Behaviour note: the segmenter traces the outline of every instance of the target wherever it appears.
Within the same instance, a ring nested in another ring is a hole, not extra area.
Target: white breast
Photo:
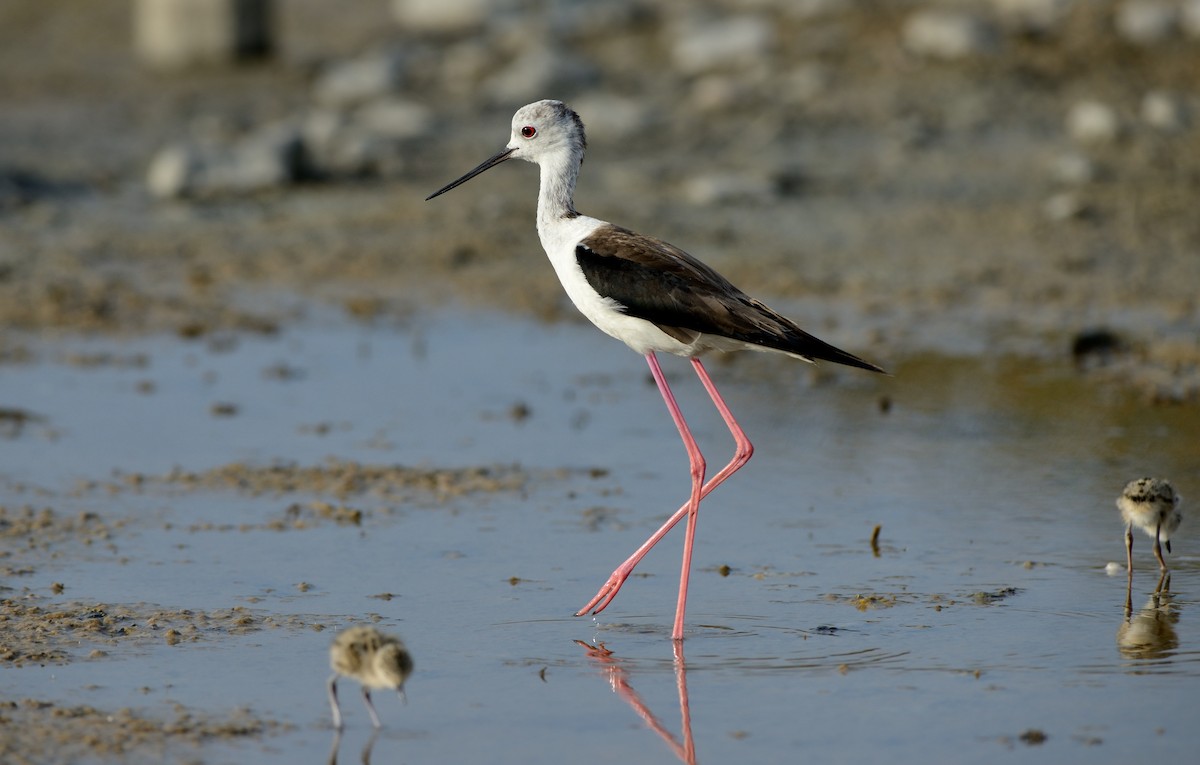
[[[604,221],[582,215],[574,218],[563,218],[544,224],[539,220],[538,232],[541,242],[566,293],[578,310],[601,331],[625,343],[632,349],[641,354],[658,351],[687,356],[694,352],[691,346],[681,343],[663,332],[650,322],[626,315],[618,301],[600,295],[591,287],[578,263],[575,252],[577,246],[598,228],[611,225]]]

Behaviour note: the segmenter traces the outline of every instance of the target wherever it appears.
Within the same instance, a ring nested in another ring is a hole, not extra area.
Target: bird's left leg
[[[1127,553],[1127,568],[1128,576],[1131,580],[1133,571],[1132,560],[1132,543],[1133,539],[1132,528],[1132,523],[1127,525],[1125,537],[1125,542]]]

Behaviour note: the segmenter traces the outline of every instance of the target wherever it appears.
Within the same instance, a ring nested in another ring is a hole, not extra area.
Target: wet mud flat
[[[641,565],[609,610],[595,618],[570,615],[687,493],[686,460],[639,359],[585,327],[542,324],[459,308],[432,312],[413,325],[368,327],[336,317],[220,344],[163,338],[75,341],[35,348],[39,358],[136,354],[146,365],[78,367],[44,360],[8,370],[38,420],[4,439],[3,498],[5,718],[26,731],[5,745],[29,761],[288,761],[313,751],[356,757],[555,761],[576,750],[579,735],[602,736],[597,757],[667,762],[679,758],[769,760],[801,748],[831,757],[886,749],[903,760],[952,755],[984,762],[1017,750],[1069,761],[1116,761],[1146,750],[1177,752],[1194,744],[1182,710],[1198,669],[1190,619],[1199,560],[1179,538],[1169,593],[1151,596],[1157,577],[1148,543],[1136,539],[1133,610],[1126,614],[1124,576],[1107,577],[1104,564],[1124,556],[1115,498],[1125,477],[1152,465],[1186,477],[1191,410],[1148,407],[1138,396],[1108,392],[1072,367],[914,357],[883,381],[746,354],[713,370],[758,450],[749,466],[703,506],[686,641],[677,657],[669,639],[678,564],[674,535]],[[376,738],[354,693],[345,693],[346,734],[335,741],[324,692],[328,645],[336,631],[358,622],[401,633],[418,663],[404,704],[378,697],[385,728]],[[666,366],[712,462],[732,445],[684,366]],[[481,363],[492,370],[486,386],[467,372]],[[296,374],[271,374],[283,362]]]

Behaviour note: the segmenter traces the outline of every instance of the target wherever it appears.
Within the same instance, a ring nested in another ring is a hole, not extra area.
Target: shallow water
[[[893,762],[1117,762],[1196,751],[1200,735],[1192,719],[1200,664],[1195,614],[1200,570],[1188,518],[1174,546],[1172,589],[1155,602],[1156,571],[1147,538],[1136,538],[1132,614],[1125,620],[1125,575],[1106,576],[1105,562],[1123,560],[1122,529],[1113,501],[1126,480],[1146,473],[1171,477],[1185,497],[1196,494],[1196,411],[1153,407],[1096,388],[1069,369],[923,358],[890,363],[891,379],[840,369],[826,378],[791,360],[750,354],[708,366],[757,449],[754,460],[702,505],[683,657],[670,642],[682,526],[647,557],[608,610],[596,617],[572,618],[623,558],[687,497],[686,457],[641,359],[586,326],[547,326],[496,315],[445,311],[397,328],[314,320],[269,338],[184,342],[174,338],[64,342],[40,347],[40,362],[2,369],[4,404],[43,416],[0,437],[0,506],[47,505],[64,515],[87,510],[119,524],[105,546],[65,541],[30,551],[5,538],[9,563],[32,569],[6,586],[60,603],[150,604],[171,609],[210,610],[241,606],[280,625],[255,631],[202,633],[197,641],[117,641],[92,659],[87,642],[65,647],[71,663],[3,667],[4,696],[155,713],[173,703],[217,714],[240,706],[295,727],[260,739],[205,745],[207,762],[324,761],[334,744],[324,686],[332,629],[373,618],[404,637],[417,662],[405,705],[382,691],[375,698],[386,727],[375,740],[358,696],[342,681],[347,732],[337,744],[342,761],[357,761],[366,745],[374,762],[674,762],[872,761],[884,751]],[[520,466],[524,488],[399,501],[367,492],[343,500],[365,513],[360,525],[321,521],[280,531],[269,525],[319,497],[308,490],[254,494],[152,481],[135,492],[88,484],[234,463],[319,465],[328,459],[438,467]],[[665,359],[668,375],[715,472],[732,449],[728,435],[684,362]],[[66,360],[100,352],[130,363],[72,364]],[[215,416],[213,404],[233,404],[233,416]],[[882,525],[877,554],[869,542],[875,524]]]

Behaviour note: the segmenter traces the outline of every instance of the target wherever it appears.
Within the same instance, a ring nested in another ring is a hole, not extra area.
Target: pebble
[[[552,5],[553,11],[550,21],[550,32],[555,40],[591,40],[601,36],[619,37],[638,24],[652,20],[655,14],[649,6],[636,0],[606,0],[602,2],[577,2]]]
[[[301,128],[307,156],[316,175],[323,177],[358,177],[370,174],[376,167],[375,158],[376,152],[369,137],[354,125],[347,114],[339,111],[318,109],[304,117]]]
[[[587,95],[582,95],[574,100],[572,105],[578,113],[587,115],[585,124],[589,138],[595,137],[596,141],[614,142],[644,133],[651,128],[654,120],[649,106],[644,99],[627,98],[600,91]]]
[[[691,106],[701,112],[723,112],[731,110],[746,102],[750,97],[751,89],[747,87],[742,78],[723,74],[707,74],[696,79],[690,90],[688,101]]]
[[[782,13],[792,18],[805,21],[833,14],[845,7],[845,0],[789,0],[781,3],[774,3]],[[765,3],[758,2],[754,4],[760,7]]]
[[[482,28],[488,21],[496,5],[511,6],[511,2],[498,3],[494,0],[391,0],[392,17],[405,32],[441,34],[470,32]]]
[[[377,98],[391,95],[399,91],[404,82],[405,62],[402,53],[396,50],[374,52],[358,57],[334,63],[319,74],[313,85],[313,97],[318,104],[330,107],[343,107],[355,105]]]
[[[1128,0],[1117,8],[1114,20],[1117,32],[1122,39],[1138,45],[1155,45],[1168,39],[1175,33],[1178,22],[1178,12],[1174,5],[1160,0]]]
[[[1167,132],[1176,132],[1187,126],[1187,118],[1182,103],[1171,94],[1164,91],[1149,91],[1143,98],[1140,111],[1142,120],[1151,127]]]
[[[1088,210],[1087,206],[1077,194],[1068,191],[1054,194],[1043,202],[1042,207],[1043,214],[1049,221],[1060,222],[1084,217]]]
[[[775,28],[766,17],[757,15],[741,15],[722,19],[717,22],[685,22],[674,27],[674,39],[670,46],[671,56],[678,70],[687,75],[695,75],[716,70],[743,69],[759,64],[775,44]]]
[[[411,153],[410,140],[423,136],[429,124],[427,112],[424,107],[398,103],[378,102],[369,105],[355,115],[329,110],[318,110],[307,115],[302,124],[307,170],[318,178],[393,177],[403,172],[408,165],[407,158]]]
[[[1061,25],[1071,8],[1073,0],[991,0],[991,8],[1004,26],[1020,32],[1039,34],[1049,33]]]
[[[832,86],[834,79],[829,69],[820,63],[811,62],[800,65],[791,71],[781,75],[779,97],[783,103],[795,105],[806,105],[815,103]]]
[[[427,134],[433,122],[433,116],[429,108],[422,104],[398,98],[387,98],[373,101],[361,107],[355,114],[355,122],[370,134],[388,139],[401,140],[417,138]]]
[[[698,206],[712,206],[730,203],[768,201],[776,196],[774,185],[769,179],[733,173],[709,173],[691,177],[684,182],[682,191],[685,198],[692,204]]]
[[[1087,100],[1074,103],[1067,114],[1067,131],[1071,138],[1082,143],[1105,143],[1114,141],[1119,135],[1121,130],[1120,120],[1115,110],[1107,104],[1093,100]]]
[[[599,76],[598,69],[586,60],[576,55],[545,46],[538,45],[523,53],[508,66],[489,78],[482,89],[495,104],[523,103],[545,97],[547,93],[570,94],[596,82]]]
[[[1179,9],[1179,22],[1183,31],[1188,37],[1195,38],[1200,38],[1200,0],[1184,0]]]
[[[146,181],[151,194],[159,198],[178,198],[187,194],[202,161],[198,151],[191,146],[175,145],[160,150],[153,158],[148,169]]]
[[[1073,185],[1083,185],[1094,181],[1098,176],[1098,171],[1094,162],[1083,154],[1072,152],[1068,152],[1056,156],[1051,163],[1051,171],[1054,178],[1057,182]]]
[[[229,146],[202,145],[197,143],[177,144],[161,150],[151,161],[146,180],[150,193],[159,198],[200,197],[230,194],[243,194],[278,188],[294,181],[303,175],[303,144],[299,126],[290,122],[281,122],[264,128]]]
[[[914,54],[930,58],[950,61],[964,59],[988,53],[995,49],[997,41],[993,28],[979,16],[963,11],[929,9],[915,12],[903,24],[902,35],[904,46]]]

